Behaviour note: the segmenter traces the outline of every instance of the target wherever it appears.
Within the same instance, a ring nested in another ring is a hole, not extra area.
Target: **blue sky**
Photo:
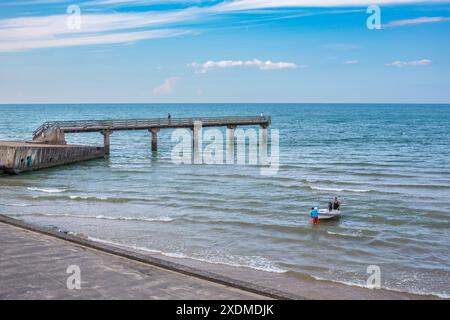
[[[0,103],[165,102],[382,102],[405,103],[450,103],[450,1],[378,0],[381,11],[381,29],[370,30],[367,26],[369,1],[349,0],[208,0],[204,1],[192,0],[1,0],[0,5]]]

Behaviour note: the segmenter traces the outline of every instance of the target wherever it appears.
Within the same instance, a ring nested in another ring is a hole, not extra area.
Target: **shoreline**
[[[435,299],[444,299],[434,295],[423,295],[385,289],[372,290],[354,285],[340,283],[328,280],[319,280],[307,275],[303,275],[290,271],[283,273],[274,273],[252,269],[247,267],[238,267],[195,260],[187,257],[169,257],[161,253],[155,253],[137,249],[130,250],[130,248],[98,239],[60,232],[55,230],[38,226],[0,214],[0,222],[77,244],[88,248],[161,268],[238,289],[276,299],[291,299],[295,300],[306,299],[387,299],[401,300],[406,299],[422,300]]]
[[[291,271],[281,272],[274,272],[259,270],[244,266],[233,266],[225,264],[198,260],[188,257],[174,257],[168,256],[163,253],[153,252],[150,250],[145,250],[133,248],[133,252],[141,252],[149,256],[165,260],[199,270],[216,274],[234,279],[236,281],[248,282],[263,286],[263,287],[275,289],[290,295],[296,296],[308,300],[387,300],[446,300],[436,295],[411,293],[387,289],[383,288],[379,289],[370,289],[354,284],[347,284],[336,281],[324,279],[317,279],[312,276]],[[106,244],[114,247],[121,248],[132,249],[126,246],[99,239],[89,237],[92,241]]]
[[[208,282],[226,286],[235,289],[262,296],[267,298],[287,300],[303,300],[303,297],[290,294],[275,289],[263,287],[249,282],[239,281],[222,275],[216,274],[206,271],[192,268],[186,265],[177,264],[166,259],[160,259],[156,257],[148,255],[144,255],[139,253],[107,245],[92,241],[86,238],[27,223],[23,221],[19,220],[0,214],[0,223],[2,223],[47,236],[67,241],[67,242],[85,247],[89,249],[98,251],[129,260],[146,264],[154,267],[208,281]]]

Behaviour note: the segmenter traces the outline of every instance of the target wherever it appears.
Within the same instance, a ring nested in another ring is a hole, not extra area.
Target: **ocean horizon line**
[[[351,105],[409,105],[414,106],[421,105],[448,106],[450,105],[450,101],[448,102],[377,102],[49,102],[27,103],[0,103],[0,106],[12,106],[16,105],[21,106],[48,105],[126,105],[124,104],[133,105],[170,105],[174,104],[179,105],[209,105],[207,104],[216,105],[220,104],[235,105],[243,104],[254,105],[272,105],[276,104],[283,105]]]

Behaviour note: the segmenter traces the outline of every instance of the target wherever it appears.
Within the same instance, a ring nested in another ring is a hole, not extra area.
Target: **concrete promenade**
[[[0,299],[268,299],[260,295],[173,271],[100,251],[53,237],[7,224],[0,221]],[[81,290],[67,290],[67,280],[70,275],[65,272],[70,265],[76,265],[80,267],[81,273]]]

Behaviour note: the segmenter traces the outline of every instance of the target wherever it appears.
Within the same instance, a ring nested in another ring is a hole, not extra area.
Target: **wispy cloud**
[[[228,12],[243,11],[265,9],[288,8],[319,8],[366,7],[374,3],[370,0],[221,0],[223,1],[215,0],[80,0],[76,1],[70,0],[2,0],[1,5],[19,5],[42,4],[58,5],[59,4],[81,4],[84,6],[126,6],[130,7],[135,6],[170,5],[182,4],[184,6],[200,6],[215,12]],[[423,0],[377,0],[376,5],[398,5],[420,3],[426,2]],[[446,3],[450,2],[450,0],[435,0],[432,2]]]
[[[394,61],[390,63],[386,64],[386,66],[392,67],[396,67],[400,68],[405,67],[409,67],[422,66],[431,65],[432,63],[432,61],[428,59],[420,59],[422,60],[403,61]]]
[[[84,1],[76,1],[85,5],[126,5],[131,6],[136,5],[140,6],[144,5],[163,4],[208,4],[213,4],[214,10],[221,11],[233,11],[272,8],[323,7],[358,7],[371,5],[374,1],[366,0],[225,0],[221,1],[211,0],[92,0]],[[5,3],[24,4],[29,4],[33,3],[42,4],[55,4],[73,2],[73,0],[6,0]],[[424,3],[424,0],[377,0],[375,4],[382,5],[388,4],[392,5],[399,4]],[[435,0],[435,2],[449,2],[445,0]]]
[[[361,0],[236,0],[232,1],[224,1],[214,7],[214,11],[224,11],[228,12],[235,11],[242,11],[258,9],[284,8],[313,7],[355,7],[368,6],[374,3],[373,1]],[[377,0],[376,5],[397,4],[421,3],[425,1],[422,0]]]
[[[12,41],[2,42],[0,45],[0,52],[16,52],[41,48],[48,48],[65,47],[85,45],[113,44],[130,43],[146,39],[152,39],[163,38],[185,34],[187,33],[187,31],[177,30],[166,30],[153,30],[134,32],[127,32],[108,34],[103,35],[99,34],[74,37],[69,37],[57,39],[45,39],[21,41]]]
[[[92,0],[85,3],[83,4],[98,5],[129,5],[127,6],[137,5],[141,6],[144,5],[167,4],[176,4],[180,3],[185,4],[197,4],[203,2],[207,2],[209,1],[207,0],[176,0]],[[209,0],[210,3],[212,1],[210,0]]]
[[[258,59],[251,60],[231,60],[213,61],[209,61],[202,63],[197,63],[195,62],[188,65],[194,68],[200,73],[205,73],[211,70],[215,69],[219,69],[239,67],[252,67],[257,68],[261,70],[274,70],[291,69],[295,69],[305,67],[304,65],[300,65],[290,62],[273,62],[270,60],[263,61]]]
[[[176,36],[189,33],[190,30],[168,29],[173,23],[193,19],[197,14],[196,10],[186,9],[181,13],[180,11],[159,13],[157,12],[135,13],[91,14],[82,14],[80,29],[68,28],[68,15],[57,15],[14,18],[0,20],[0,52],[20,51],[41,48],[118,43],[125,43],[147,39]]]
[[[435,23],[447,21],[450,21],[450,17],[420,17],[418,18],[411,19],[395,20],[383,25],[384,28],[395,27],[406,26],[424,24],[431,23]]]
[[[29,16],[25,17],[0,19],[0,52],[20,51],[41,48],[126,42],[185,34],[192,30],[194,24],[200,24],[210,17],[219,17],[241,11],[276,10],[274,9],[319,7],[330,8],[363,7],[372,3],[372,1],[350,0],[230,0],[226,1],[172,0],[90,0],[78,2],[84,6],[91,5],[90,9],[103,8],[108,9],[112,6],[117,5],[130,6],[146,4],[169,4],[163,9],[146,9],[146,11],[132,11],[96,14],[83,9],[81,16],[81,30],[70,30],[67,26],[68,15]],[[392,22],[390,26],[395,26],[416,23],[436,22],[444,17],[434,17]],[[78,3],[65,0],[58,0],[14,1],[6,0],[1,3],[39,3],[67,5],[69,3]],[[378,0],[376,4],[400,4],[422,2],[422,0]],[[175,27],[179,28],[183,24],[189,24],[189,30],[168,30]],[[257,66],[264,69],[280,67],[270,64],[266,66]],[[342,11],[336,10],[329,10],[337,14]],[[342,45],[340,50],[350,50]],[[284,64],[281,68],[290,68]],[[450,2],[446,0],[441,2]]]
[[[154,88],[153,89],[153,94],[156,95],[165,95],[173,93],[175,90],[175,86],[178,81],[181,78],[177,77],[172,77],[167,79],[162,83]]]
[[[343,63],[346,65],[352,65],[357,64],[360,62],[357,60],[348,60]]]

